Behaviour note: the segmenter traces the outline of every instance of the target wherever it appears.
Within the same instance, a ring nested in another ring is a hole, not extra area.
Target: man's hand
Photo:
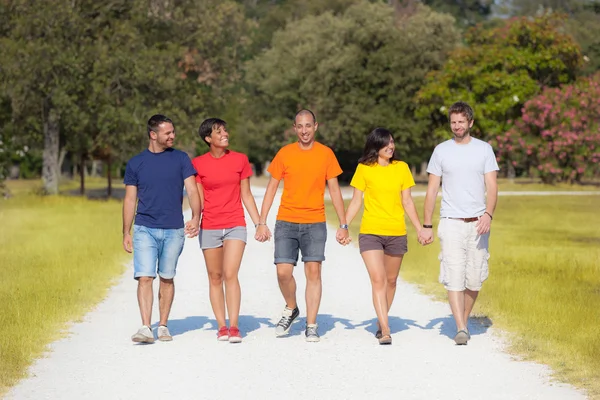
[[[338,228],[337,232],[336,233],[336,239],[340,244],[345,246],[351,242],[351,238],[349,237],[349,233],[348,229],[342,228]]]
[[[130,233],[125,233],[123,236],[123,246],[125,251],[129,253],[132,253],[133,249],[132,242],[132,237]]]
[[[271,233],[267,225],[265,224],[259,224],[256,229],[255,238],[256,241],[262,242],[269,241],[271,237]]]
[[[189,238],[193,238],[197,236],[199,232],[199,218],[192,218],[190,221],[186,222],[184,230],[184,234]]]
[[[418,240],[421,245],[427,245],[432,243],[434,239],[433,238],[433,229],[431,228],[422,228],[418,234]]]
[[[491,231],[490,230],[492,219],[489,214],[485,213],[483,215],[479,217],[479,219],[477,223],[477,231],[479,235],[482,235],[487,233]]]

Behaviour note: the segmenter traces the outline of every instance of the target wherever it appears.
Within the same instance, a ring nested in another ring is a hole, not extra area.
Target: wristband
[[[433,225],[429,225],[423,224],[423,228],[425,228],[432,229],[433,227]]]
[[[346,229],[348,229],[348,225],[346,224],[341,224],[340,223],[339,228],[344,229],[348,230]]]
[[[262,223],[258,222],[260,223],[255,224],[255,228],[256,228],[261,225],[266,225],[266,223]]]
[[[493,217],[489,212],[485,211],[484,214],[487,214],[490,218],[490,220],[493,220]]]

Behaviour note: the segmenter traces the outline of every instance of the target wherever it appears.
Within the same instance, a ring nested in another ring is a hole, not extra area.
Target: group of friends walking
[[[153,343],[155,338],[151,322],[154,279],[159,276],[159,321],[156,334],[159,341],[173,340],[168,328],[168,319],[174,296],[174,279],[178,260],[186,238],[198,237],[205,261],[209,283],[209,297],[218,327],[217,340],[240,344],[243,335],[238,324],[242,296],[238,276],[248,236],[244,208],[255,226],[255,241],[264,242],[274,238],[274,260],[278,283],[286,305],[275,329],[275,336],[286,336],[300,313],[296,297],[296,283],[293,273],[300,255],[306,277],[306,342],[319,342],[317,318],[322,292],[321,272],[327,236],[324,197],[327,186],[339,223],[335,238],[343,246],[352,242],[347,228],[364,205],[358,240],[359,249],[371,281],[373,302],[378,322],[376,338],[381,345],[392,343],[388,314],[395,296],[396,284],[403,258],[408,250],[405,214],[411,222],[421,246],[433,243],[433,215],[440,183],[443,189],[438,232],[441,247],[439,280],[445,287],[457,330],[454,341],[461,346],[469,342],[468,319],[478,294],[488,275],[488,247],[490,230],[497,199],[497,161],[490,144],[470,136],[474,121],[473,109],[462,101],[449,107],[449,119],[453,137],[435,147],[427,168],[429,175],[422,224],[411,195],[415,183],[409,167],[396,153],[393,133],[378,127],[368,134],[363,152],[350,184],[355,191],[346,209],[337,178],[342,172],[333,150],[314,139],[319,125],[313,112],[304,108],[296,114],[292,124],[298,140],[281,148],[268,167],[270,179],[259,211],[250,188],[251,166],[246,155],[228,149],[230,136],[225,121],[217,118],[206,119],[199,127],[199,137],[209,148],[208,152],[191,160],[184,152],[174,149],[175,129],[173,121],[162,115],[152,115],[147,125],[149,148],[128,161],[124,181],[126,189],[123,207],[123,248],[134,255],[134,278],[138,281],[137,296],[143,325],[131,338],[136,343]],[[267,224],[267,218],[282,179],[283,190],[273,234]],[[193,217],[184,223],[182,207],[184,187]]]

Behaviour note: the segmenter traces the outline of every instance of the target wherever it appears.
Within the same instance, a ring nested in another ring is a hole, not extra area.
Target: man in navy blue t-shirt
[[[159,297],[160,321],[156,336],[162,341],[173,340],[167,327],[167,322],[174,296],[174,279],[178,259],[183,249],[185,236],[194,237],[198,235],[200,214],[200,200],[195,181],[196,172],[187,153],[172,148],[175,136],[174,124],[170,119],[162,115],[154,115],[148,120],[147,129],[149,140],[148,149],[133,157],[127,164],[124,180],[126,190],[123,208],[123,246],[126,251],[134,254],[134,277],[138,282],[137,296],[143,325],[132,337],[133,342],[146,343],[154,343],[154,337],[151,327],[151,318],[153,302],[153,290],[152,285],[157,272],[160,278]],[[187,192],[193,218],[184,225],[182,209],[183,193],[184,185]],[[135,214],[135,219],[133,240],[130,233]]]

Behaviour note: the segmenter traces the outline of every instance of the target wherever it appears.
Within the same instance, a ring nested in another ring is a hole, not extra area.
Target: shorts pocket
[[[438,279],[439,283],[446,285],[447,283],[447,273],[443,260],[443,254],[441,251],[438,256],[438,259],[440,263],[440,271]]]

